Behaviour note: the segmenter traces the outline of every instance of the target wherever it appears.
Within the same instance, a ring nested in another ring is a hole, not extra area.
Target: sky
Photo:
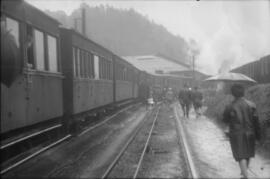
[[[82,1],[90,6],[108,5],[117,8],[124,9],[128,9],[132,8],[136,11],[158,24],[163,25],[172,34],[181,36],[188,42],[195,40],[198,45],[196,47],[190,46],[193,48],[199,49],[200,53],[195,55],[195,66],[200,71],[212,75],[217,74],[220,70],[224,72],[233,68],[258,59],[263,56],[270,54],[270,0],[202,0],[198,1],[192,0],[149,0],[145,1],[127,0],[113,0],[109,1],[95,0],[25,0],[43,11],[46,9],[53,11],[61,10],[70,15],[74,9],[79,8]]]

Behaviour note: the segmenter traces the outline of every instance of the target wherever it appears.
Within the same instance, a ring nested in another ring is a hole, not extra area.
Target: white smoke
[[[201,54],[197,59],[199,68],[206,73],[214,74],[220,72],[228,71],[231,69],[249,62],[256,60],[265,55],[270,54],[270,8],[269,1],[245,1],[247,2],[233,1],[228,2],[222,1],[223,18],[221,18],[222,24],[218,30],[212,35],[210,39],[203,44]]]

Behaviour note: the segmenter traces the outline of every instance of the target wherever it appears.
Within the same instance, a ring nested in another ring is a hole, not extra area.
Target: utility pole
[[[192,61],[193,75],[193,88],[195,85],[195,79],[196,81],[195,74],[195,54],[192,54]]]
[[[74,29],[79,32],[78,25],[78,20],[81,18],[74,18]]]
[[[86,11],[84,7],[81,7],[81,17],[74,18],[74,27],[76,31],[80,32],[85,36],[86,36]],[[81,20],[81,32],[80,30],[78,25],[78,21]]]
[[[85,37],[86,35],[86,14],[85,9],[86,8],[82,7],[82,33]]]

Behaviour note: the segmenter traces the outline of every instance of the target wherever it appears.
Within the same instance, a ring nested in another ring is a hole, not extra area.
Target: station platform
[[[182,118],[189,140],[189,144],[191,147],[195,165],[202,178],[241,178],[240,171],[238,164],[233,158],[230,145],[229,140],[225,133],[218,125],[214,120],[207,117],[203,115],[197,118],[193,109],[190,111],[190,115],[189,119]],[[256,152],[255,157],[251,159],[250,168],[249,170],[250,178],[270,178],[270,152],[263,149],[259,146],[260,147],[256,147]],[[177,108],[182,113],[181,109],[179,104]]]

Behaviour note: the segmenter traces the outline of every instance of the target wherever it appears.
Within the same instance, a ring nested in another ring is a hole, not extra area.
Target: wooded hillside
[[[159,53],[183,62],[187,62],[187,53],[188,45],[186,41],[179,36],[176,36],[168,32],[166,28],[151,21],[146,17],[138,13],[132,9],[128,10],[122,10],[107,6],[91,7],[84,3],[83,6],[86,10],[86,33],[89,38],[111,50],[118,55],[123,56],[142,55],[157,54]],[[65,26],[70,27],[74,27],[74,19],[79,17],[81,17],[81,9],[76,9],[69,17],[62,11],[53,12],[49,11],[45,12],[57,20]],[[81,30],[81,18],[78,21],[78,29]]]

